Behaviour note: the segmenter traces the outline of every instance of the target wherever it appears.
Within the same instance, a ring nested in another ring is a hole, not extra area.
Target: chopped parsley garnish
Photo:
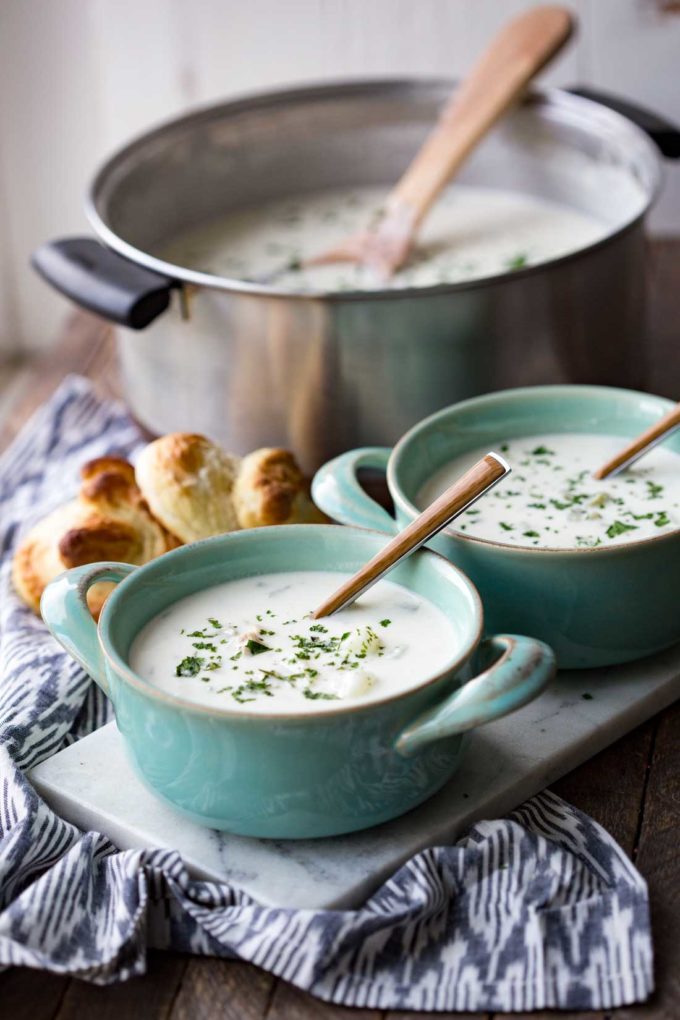
[[[593,700],[593,695],[587,692],[581,694],[582,699],[587,700]]]
[[[507,522],[500,521],[502,522],[499,522],[502,529],[506,531],[510,531],[514,530],[513,526],[506,523]]]
[[[659,498],[660,494],[663,492],[664,486],[653,482],[648,480],[646,483],[648,491],[648,499],[654,499]]]
[[[309,688],[304,688],[302,694],[303,692],[304,697],[310,700],[338,700],[338,696],[336,695],[320,691],[314,691]]]
[[[537,456],[541,456],[554,455],[554,451],[553,451],[542,445],[540,445],[531,451],[532,455]]]
[[[539,538],[539,532],[538,532],[534,530],[530,530],[523,532],[523,537],[535,538]]]
[[[616,520],[607,528],[607,536],[612,539],[628,531],[637,529],[637,525],[632,525]]]
[[[178,664],[175,671],[175,675],[186,677],[196,676],[200,671],[205,660],[201,657],[193,656],[187,656]]]
[[[192,645],[195,649],[201,650],[205,650],[213,652],[218,651],[214,643],[202,641],[197,642],[193,642]]]
[[[517,253],[517,254],[507,259],[504,266],[509,270],[517,270],[525,267],[528,262],[528,256],[524,253]]]
[[[380,625],[385,628],[390,626],[392,622],[389,618],[386,618],[380,621]]]
[[[654,523],[656,527],[662,527],[667,525],[671,523],[666,511],[662,511],[657,514],[657,517]]]
[[[216,630],[222,629],[222,625],[216,618],[210,617],[208,620],[209,624]]]
[[[248,639],[245,646],[252,655],[258,655],[271,650],[271,648],[255,639]]]
[[[254,698],[246,698],[243,694],[262,694],[266,696],[273,696],[268,679],[264,678],[259,680],[251,679],[246,681],[232,692],[232,697],[239,703],[255,700]]]
[[[203,668],[207,671],[213,671],[219,669],[222,665],[222,656],[218,655],[217,656],[204,665]]]

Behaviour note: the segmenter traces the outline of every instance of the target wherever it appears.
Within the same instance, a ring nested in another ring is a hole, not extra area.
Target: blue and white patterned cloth
[[[51,638],[39,619],[20,605],[11,588],[11,556],[20,532],[76,491],[80,463],[105,452],[131,453],[141,440],[122,407],[97,400],[87,382],[72,376],[29,423],[0,463],[0,966],[17,964],[69,974],[103,984],[144,973],[147,945],[252,962],[326,1000],[340,1004],[383,1009],[513,1011],[553,1008],[603,1010],[646,999],[653,987],[652,952],[646,884],[611,837],[593,821],[548,792],[534,798],[504,819],[480,822],[456,845],[429,849],[410,860],[359,909],[342,911],[281,909],[260,906],[236,887],[192,880],[177,851],[157,849],[118,851],[102,833],[82,832],[59,818],[37,796],[22,772],[110,719],[110,707],[101,692]]]

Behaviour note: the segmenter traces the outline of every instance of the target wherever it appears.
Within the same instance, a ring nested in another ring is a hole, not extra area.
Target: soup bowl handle
[[[312,482],[312,497],[323,512],[341,524],[351,525],[394,534],[398,529],[397,523],[391,515],[364,491],[357,479],[357,471],[361,468],[373,468],[385,472],[391,451],[388,447],[364,447],[344,453],[325,464],[316,474]]]
[[[120,582],[137,568],[131,565],[117,562],[103,562],[74,568],[62,574],[47,585],[41,599],[40,609],[43,620],[54,637],[97,683],[108,697],[109,691],[103,656],[98,638],[98,629],[87,605],[87,593],[94,584],[106,581]]]
[[[396,749],[402,756],[409,756],[431,742],[466,731],[506,715],[526,704],[540,694],[555,675],[555,656],[550,647],[538,640],[518,635],[503,634],[485,639],[480,645],[480,654],[485,659],[496,659],[485,670],[458,689],[455,693],[424,713],[400,733],[396,743]]]

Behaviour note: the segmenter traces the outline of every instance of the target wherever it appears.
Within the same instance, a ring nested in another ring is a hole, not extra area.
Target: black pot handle
[[[659,115],[647,110],[617,96],[586,86],[575,86],[566,90],[571,93],[596,102],[609,108],[632,121],[647,134],[656,144],[664,157],[676,159],[680,157],[680,129]]]
[[[31,263],[38,273],[57,290],[81,306],[107,319],[135,330],[142,330],[167,309],[170,302],[171,289],[180,285],[177,281],[136,264],[89,237],[74,237],[50,242],[39,248],[32,256]]]

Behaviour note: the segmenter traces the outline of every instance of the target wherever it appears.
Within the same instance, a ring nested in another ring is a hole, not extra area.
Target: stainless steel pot
[[[370,81],[276,92],[205,109],[171,122],[139,138],[111,158],[96,175],[87,203],[88,216],[101,242],[81,237],[52,242],[35,253],[34,265],[61,293],[122,325],[118,340],[127,401],[136,417],[152,431],[188,430],[208,433],[238,453],[274,443],[293,448],[308,472],[343,450],[366,443],[391,445],[407,428],[431,412],[469,396],[519,384],[573,381],[644,387],[645,215],[660,186],[660,156],[648,135],[627,116],[585,96],[555,90],[532,95],[491,133],[459,176],[463,182],[525,190],[605,218],[610,227],[606,239],[586,249],[539,266],[471,282],[416,289],[298,295],[170,265],[154,254],[182,231],[247,204],[283,195],[345,185],[393,183],[406,166],[453,86],[445,81]],[[636,109],[667,155],[680,154],[680,135]]]

